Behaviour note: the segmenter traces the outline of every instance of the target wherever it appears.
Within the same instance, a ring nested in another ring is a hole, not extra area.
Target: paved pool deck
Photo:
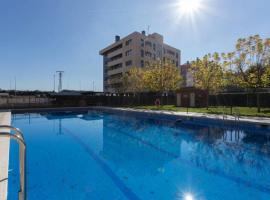
[[[9,154],[9,149],[10,139],[8,138],[0,137],[0,200],[6,200],[7,198],[8,177],[8,172]],[[10,125],[11,123],[11,112],[0,112],[0,125]],[[9,130],[2,129],[1,131],[9,132]]]
[[[270,126],[270,118],[262,117],[249,117],[239,116],[239,118],[231,115],[211,114],[202,113],[188,112],[189,113],[185,112],[165,111],[150,110],[142,109],[125,108],[117,107],[119,108],[105,107],[91,107],[93,108],[109,110],[123,111],[138,112],[148,114],[157,114],[170,115],[182,117],[187,117],[202,118],[216,120],[221,120],[232,121],[239,120],[240,122],[251,123],[255,124],[266,125]]]
[[[30,113],[41,112],[62,111],[82,111],[94,109],[113,110],[119,111],[123,111],[138,112],[148,114],[157,114],[172,115],[182,117],[187,117],[202,118],[216,120],[221,120],[234,121],[236,120],[235,116],[230,115],[212,114],[203,113],[187,112],[163,111],[152,110],[140,109],[128,108],[118,107],[96,106],[90,106],[88,107],[71,107],[49,108],[36,108],[16,109],[12,109],[12,113],[16,114],[17,113]],[[240,116],[239,119],[240,122],[251,123],[251,124],[270,125],[270,118],[264,117],[250,117]]]

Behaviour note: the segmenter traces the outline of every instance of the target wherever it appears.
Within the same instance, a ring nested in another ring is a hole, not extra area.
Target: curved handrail
[[[20,185],[19,196],[19,200],[26,200],[26,146],[22,132],[17,128],[7,125],[0,125],[0,129],[7,129],[15,132],[15,134],[12,134],[8,132],[1,132],[0,130],[0,136],[7,137],[11,138],[15,140],[19,143],[19,148],[20,166]]]

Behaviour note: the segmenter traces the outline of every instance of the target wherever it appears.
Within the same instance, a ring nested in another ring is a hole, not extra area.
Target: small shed
[[[207,103],[207,91],[199,89],[192,87],[184,87],[186,88],[182,88],[176,91],[176,105],[180,107],[206,107]]]

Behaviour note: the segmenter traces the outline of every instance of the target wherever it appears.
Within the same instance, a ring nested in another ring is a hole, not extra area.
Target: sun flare
[[[193,15],[197,12],[202,8],[202,0],[178,0],[177,6],[178,12],[180,12],[181,15]]]

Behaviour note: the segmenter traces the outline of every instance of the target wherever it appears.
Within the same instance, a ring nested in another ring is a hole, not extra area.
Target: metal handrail
[[[235,108],[235,121],[238,122],[240,121],[240,113],[239,109]]]
[[[12,134],[8,132],[1,132],[0,130],[0,137],[6,137],[14,139],[19,143],[19,149],[20,167],[20,185],[19,196],[19,200],[26,200],[26,146],[22,132],[17,128],[7,125],[0,125],[0,129],[8,129],[15,132],[16,133]]]

